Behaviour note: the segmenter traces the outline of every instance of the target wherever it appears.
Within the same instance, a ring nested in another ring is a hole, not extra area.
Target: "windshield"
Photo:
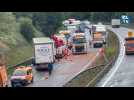
[[[84,38],[80,38],[78,39],[74,39],[73,41],[75,44],[84,43],[86,42],[86,39]]]
[[[12,74],[15,76],[23,76],[27,74],[27,72],[23,70],[17,70]]]
[[[134,43],[130,43],[126,44],[127,46],[128,47],[134,47]]]

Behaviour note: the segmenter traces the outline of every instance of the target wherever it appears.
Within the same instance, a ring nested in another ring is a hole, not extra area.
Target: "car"
[[[13,73],[13,75],[11,77],[11,86],[14,87],[21,87],[28,84],[33,83],[34,77],[33,79],[32,67],[30,66],[19,66],[21,67],[17,67]]]

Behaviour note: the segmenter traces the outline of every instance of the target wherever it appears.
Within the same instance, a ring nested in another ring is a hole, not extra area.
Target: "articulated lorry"
[[[87,47],[88,44],[86,40],[85,34],[83,33],[77,33],[73,36],[72,49],[73,54],[82,53],[87,53],[88,51],[88,45]]]
[[[111,22],[112,28],[119,28],[121,23],[120,24],[120,19],[112,19]]]
[[[56,52],[54,42],[53,40],[49,38],[42,37],[40,38],[33,38],[34,48],[35,64],[34,62],[35,65],[37,70],[44,69],[48,69],[49,72],[53,71],[52,70],[52,68],[49,68],[50,63],[51,65],[55,62],[55,58]]]
[[[134,54],[134,40],[133,33],[132,32],[128,32],[128,37],[125,38],[125,45],[124,43],[125,49],[125,53],[126,55],[130,54]]]

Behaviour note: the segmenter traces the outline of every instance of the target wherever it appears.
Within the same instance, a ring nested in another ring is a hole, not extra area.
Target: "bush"
[[[20,30],[21,34],[25,37],[28,42],[32,42],[31,41],[34,36],[35,31],[34,27],[32,23],[32,20],[28,18],[24,17],[23,17],[19,19],[20,25]]]

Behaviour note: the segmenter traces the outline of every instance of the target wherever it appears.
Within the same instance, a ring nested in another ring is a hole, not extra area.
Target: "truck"
[[[74,54],[87,53],[88,51],[88,44],[86,40],[85,34],[83,33],[77,33],[73,36],[72,49],[72,53]]]
[[[92,29],[91,35],[94,40],[96,37],[97,36],[98,39],[98,36],[95,34],[98,33],[102,35],[99,35],[100,39],[101,38],[102,41],[103,39],[103,44],[106,44],[108,33],[106,27],[107,26],[100,24],[102,25],[98,24],[100,25],[96,24],[98,25],[94,25],[93,24]]]
[[[124,43],[125,49],[125,53],[126,55],[130,54],[134,54],[134,40],[133,33],[132,32],[128,32],[128,35],[125,39],[125,45]]]
[[[37,70],[48,69],[48,70],[50,74],[53,68],[52,67],[51,65],[51,68],[49,68],[50,63],[52,65],[53,65],[53,64],[55,61],[56,50],[55,48],[54,41],[52,39],[45,37],[39,37],[37,38],[33,38],[34,50],[34,55],[35,61],[34,65],[35,65]]]
[[[111,22],[112,28],[119,28],[121,23],[120,20],[121,19],[112,19]]]
[[[99,46],[99,48],[103,46],[103,42],[104,43],[102,34],[99,32],[95,32],[93,35],[93,41],[92,39],[93,46],[94,48],[98,48]]]
[[[0,87],[7,87],[8,85],[8,77],[6,65],[5,59],[3,55],[0,55]]]
[[[103,42],[103,44],[106,44],[106,40],[108,35],[107,29],[106,31],[106,26],[104,25],[97,25],[96,28],[96,32],[98,32],[102,34]]]

